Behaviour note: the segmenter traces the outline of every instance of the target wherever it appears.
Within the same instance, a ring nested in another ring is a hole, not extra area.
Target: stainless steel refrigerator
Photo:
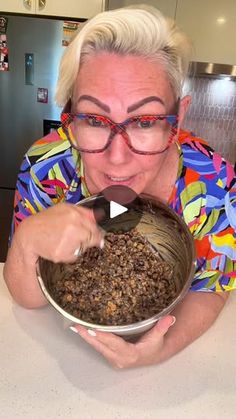
[[[13,199],[17,174],[24,154],[33,142],[43,136],[45,130],[58,123],[60,115],[60,109],[54,105],[54,95],[57,78],[59,61],[65,47],[62,46],[63,32],[63,20],[58,20],[8,15],[8,19],[6,35],[6,39],[8,50],[9,71],[0,71],[0,133],[1,137],[0,144],[0,261],[4,261],[7,249],[7,241],[12,213]]]

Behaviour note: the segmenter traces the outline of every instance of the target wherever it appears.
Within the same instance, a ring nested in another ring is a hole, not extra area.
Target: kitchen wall
[[[41,19],[19,16],[8,16],[7,39],[9,51],[9,71],[0,73],[0,112],[1,144],[3,152],[0,156],[0,187],[14,187],[19,167],[24,153],[34,141],[43,135],[43,119],[58,119],[60,113],[54,102],[54,97],[58,71],[58,64],[63,51],[62,42],[62,30],[63,22],[61,21],[46,19]],[[34,75],[32,85],[25,83],[25,53],[34,53]],[[48,103],[41,103],[37,102],[37,88],[48,88]]]
[[[236,34],[235,30],[236,0],[198,0],[108,0],[108,7],[111,9],[136,4],[145,3],[157,7],[162,13],[175,19],[177,23],[188,35],[193,42],[194,48],[194,55],[192,58],[194,62],[199,62],[229,64],[236,65],[235,56],[235,46],[233,41]],[[189,79],[185,86],[187,93],[191,94],[193,99],[192,104],[184,123],[184,127],[195,132],[197,135],[202,137],[209,141],[210,145],[233,163],[235,163],[236,155],[236,80],[232,81],[223,78],[214,79],[199,77]]]
[[[44,119],[54,120],[59,118],[60,110],[54,103],[54,96],[60,57],[64,50],[62,46],[63,26],[63,21],[59,20],[43,19],[29,17],[8,15],[7,39],[9,51],[9,71],[0,71],[0,127],[1,131],[0,173],[0,261],[5,261],[7,250],[7,240],[9,235],[12,213],[14,192],[17,174],[24,154],[32,143],[43,136],[43,123]],[[34,53],[34,70],[33,85],[25,84],[25,53]],[[48,88],[48,103],[37,102],[37,88]]]
[[[210,145],[224,157],[234,164],[236,160],[236,81],[225,78],[212,79],[207,77],[195,77],[187,80],[184,87],[184,93],[192,95],[192,103],[182,127],[192,131],[197,135],[208,141]]]

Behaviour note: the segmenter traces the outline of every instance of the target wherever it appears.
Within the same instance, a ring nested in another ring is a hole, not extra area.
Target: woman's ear
[[[179,108],[179,124],[181,125],[187,112],[192,100],[190,95],[187,95],[182,98],[181,97]]]

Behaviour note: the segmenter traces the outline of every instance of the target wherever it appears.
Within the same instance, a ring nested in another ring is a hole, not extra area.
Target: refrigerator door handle
[[[46,4],[46,0],[38,0],[38,9],[40,10],[44,9]]]
[[[31,10],[32,5],[32,1],[30,0],[23,0],[23,3],[25,7],[26,8],[30,10]]]

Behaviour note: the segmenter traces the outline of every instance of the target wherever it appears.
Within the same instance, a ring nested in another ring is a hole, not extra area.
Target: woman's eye
[[[155,122],[156,121],[146,120],[141,120],[137,122],[138,127],[141,128],[152,128],[154,126]]]
[[[89,125],[93,127],[103,127],[105,125],[104,122],[96,118],[92,117],[91,117],[87,119]]]

